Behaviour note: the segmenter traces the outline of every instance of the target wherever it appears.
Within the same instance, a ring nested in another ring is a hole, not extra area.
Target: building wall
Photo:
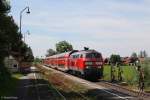
[[[17,72],[18,71],[18,67],[19,63],[11,56],[7,57],[6,57],[4,61],[5,63],[6,68],[7,67],[10,72]]]

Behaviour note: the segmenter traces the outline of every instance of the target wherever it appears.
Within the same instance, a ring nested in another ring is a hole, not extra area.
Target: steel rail
[[[102,89],[102,91],[103,91],[110,94],[115,96],[121,99],[128,100],[126,97],[123,97],[115,93],[113,93],[107,90]],[[58,71],[58,70],[50,68],[51,67],[47,67],[43,65],[39,65],[42,66],[44,69],[49,70],[53,70]],[[94,83],[91,82],[89,83],[96,87],[100,86]],[[75,77],[75,76],[65,73],[63,74],[65,74],[72,77]],[[85,81],[89,82],[90,81],[84,80]],[[60,72],[60,71],[59,70],[59,72]],[[78,77],[76,77],[76,78],[77,78]],[[83,80],[83,79],[82,78],[82,80]]]

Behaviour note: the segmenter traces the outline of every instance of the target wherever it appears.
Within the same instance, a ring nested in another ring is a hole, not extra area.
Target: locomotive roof
[[[92,53],[100,53],[95,50],[83,50],[78,52],[72,53],[75,54],[79,54]]]

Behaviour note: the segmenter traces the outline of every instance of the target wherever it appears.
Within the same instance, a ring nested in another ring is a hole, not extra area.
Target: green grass
[[[127,83],[129,86],[130,87],[137,88],[138,84],[138,78],[139,80],[138,75],[138,71],[137,71],[135,66],[121,66],[123,71],[123,76],[122,74],[123,80],[123,82]],[[145,72],[144,70],[145,74],[145,91],[146,91],[150,92],[150,76],[149,78],[150,74],[149,71],[150,73],[150,63],[147,63],[147,65],[142,65],[145,69],[144,68]],[[104,80],[109,81],[111,81],[111,77],[110,73],[111,75],[110,69],[111,71],[111,67],[108,65],[104,65]],[[116,69],[115,75],[115,79],[118,80],[117,78],[118,74],[117,75],[118,70],[117,66],[115,69]]]
[[[137,78],[138,80],[137,76],[137,72],[134,66],[121,66],[121,67],[123,71],[123,76],[122,74],[123,80],[123,81],[128,82],[126,83],[133,85],[131,84],[136,84],[137,82]],[[109,65],[105,65],[104,68],[104,80],[110,81],[111,79],[110,75],[111,71],[110,73],[111,67]],[[118,79],[117,75],[118,77],[118,69],[119,68],[115,67],[115,79],[118,80],[117,77]]]
[[[123,77],[124,81],[131,85],[137,84],[138,82],[138,73],[134,66],[122,66],[123,68]]]
[[[19,73],[16,73],[12,74],[12,77],[16,78],[17,79],[18,79],[23,76],[25,76],[23,74]]]
[[[18,83],[20,77],[24,75],[20,74],[21,73],[15,73],[13,74],[12,74],[11,78],[6,82],[1,85],[0,88],[0,96],[8,96],[12,95],[15,90]]]
[[[107,81],[111,79],[110,76],[110,72],[111,68],[110,70],[111,67],[109,65],[105,65],[104,68],[104,73],[103,71],[104,76],[104,80],[108,80]]]

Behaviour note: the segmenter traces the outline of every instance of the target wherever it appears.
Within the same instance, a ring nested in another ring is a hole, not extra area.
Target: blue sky
[[[60,41],[65,40],[72,44],[74,48],[81,50],[85,45],[100,52],[105,56],[103,57],[110,56],[112,53],[119,54],[122,56],[129,56],[133,52],[138,52],[141,50],[146,50],[149,54],[150,50],[150,18],[150,0],[11,0],[11,14],[14,18],[17,24],[19,23],[19,14],[22,9],[29,5],[31,12],[28,16],[26,13],[23,13],[22,28],[23,33],[25,33],[29,30],[32,35],[26,35],[26,42],[33,50],[35,56],[44,56],[48,48],[55,49],[55,44]]]

